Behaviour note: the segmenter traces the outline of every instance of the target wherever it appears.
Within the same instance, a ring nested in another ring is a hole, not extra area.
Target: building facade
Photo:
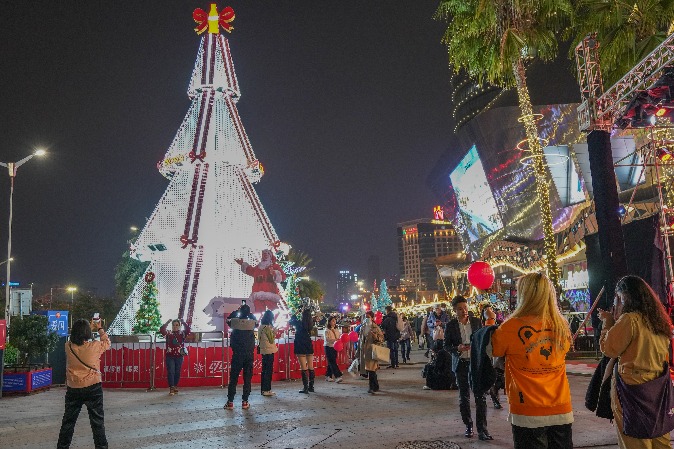
[[[418,291],[437,292],[444,292],[434,260],[438,257],[461,252],[463,247],[460,239],[451,223],[440,219],[420,219],[397,224],[400,275],[409,284],[413,285]]]

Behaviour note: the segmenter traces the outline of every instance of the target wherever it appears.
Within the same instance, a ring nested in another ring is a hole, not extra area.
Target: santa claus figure
[[[281,298],[277,284],[285,280],[286,276],[271,250],[266,249],[262,251],[262,259],[256,266],[252,266],[240,259],[234,259],[241,267],[241,271],[253,277],[253,281],[252,292],[249,298],[253,303],[255,312],[263,312],[267,309],[271,310],[276,309]]]

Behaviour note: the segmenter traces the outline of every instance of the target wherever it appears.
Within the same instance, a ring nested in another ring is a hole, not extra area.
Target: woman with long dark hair
[[[613,312],[599,309],[599,316],[603,323],[600,339],[600,348],[605,355],[612,358],[618,357],[618,372],[624,384],[632,385],[642,384],[657,378],[663,373],[663,367],[669,359],[669,346],[672,335],[672,323],[662,303],[648,284],[642,279],[636,276],[625,276],[616,284]],[[650,439],[633,438],[624,434],[622,408],[616,392],[616,380],[614,375],[611,391],[611,405],[614,415],[620,448],[670,448],[670,437],[669,433]]]
[[[71,330],[70,341],[66,343],[66,380],[67,388],[65,398],[65,408],[57,445],[58,449],[69,449],[78,416],[83,405],[87,407],[92,432],[96,449],[107,449],[108,445],[105,433],[103,402],[103,392],[101,383],[100,360],[101,355],[111,346],[109,338],[97,319],[89,322],[85,319],[78,319],[73,325]],[[93,340],[92,331],[97,331],[100,337],[99,341]]]
[[[295,327],[294,351],[300,365],[302,377],[303,389],[298,392],[305,394],[310,392],[314,392],[314,384],[315,374],[313,366],[313,343],[311,339],[311,332],[314,326],[314,319],[310,308],[304,308],[300,319],[299,320],[294,316],[290,319],[289,323]]]
[[[275,394],[271,389],[272,375],[273,371],[274,355],[278,350],[275,340],[275,331],[273,325],[273,312],[267,309],[263,315],[258,329],[259,351],[262,357],[261,392],[262,396],[274,396]]]
[[[337,318],[331,315],[328,319],[325,331],[325,350],[328,366],[326,373],[326,381],[334,381],[338,383],[343,380],[342,373],[337,364],[337,352],[334,348],[334,344],[338,341],[341,336],[341,332],[337,327]]]
[[[181,369],[185,352],[185,348],[184,344],[186,339],[190,334],[191,330],[189,325],[181,319],[169,319],[160,329],[160,333],[166,340],[165,362],[169,388],[169,395],[173,396],[178,393],[178,385],[180,378]],[[172,330],[168,332],[167,327],[170,322],[172,326]],[[181,331],[181,325],[185,327]]]

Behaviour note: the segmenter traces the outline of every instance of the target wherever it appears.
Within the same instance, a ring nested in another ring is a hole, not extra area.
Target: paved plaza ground
[[[250,410],[241,410],[240,386],[233,411],[223,409],[226,394],[221,388],[184,388],[177,396],[169,397],[166,390],[148,391],[137,389],[113,389],[105,391],[105,419],[110,448],[176,449],[237,448],[299,449],[304,448],[457,448],[447,443],[454,442],[461,448],[511,448],[512,444],[510,427],[506,420],[507,410],[488,409],[489,429],[495,441],[483,442],[476,438],[468,439],[463,436],[464,427],[460,417],[457,391],[423,391],[424,380],[420,375],[425,359],[422,351],[414,350],[412,356],[414,364],[402,365],[398,370],[383,369],[379,372],[382,391],[373,396],[367,394],[367,381],[354,378],[346,373],[343,384],[326,383],[323,377],[317,379],[315,393],[308,396],[298,394],[299,382],[277,382],[272,386],[278,395],[269,399],[260,395],[259,384],[254,384]],[[55,447],[62,415],[65,387],[56,387],[44,393],[23,397],[5,397],[0,400],[0,449],[38,449]],[[614,427],[609,421],[598,418],[584,407],[584,397],[593,360],[588,360],[589,366],[582,364],[569,365],[569,370],[578,373],[569,375],[575,416],[573,430],[575,448],[600,448],[617,447]],[[71,448],[93,448],[93,442],[86,412],[82,410]]]

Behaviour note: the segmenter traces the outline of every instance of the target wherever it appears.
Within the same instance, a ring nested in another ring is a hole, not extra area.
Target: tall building
[[[343,302],[349,302],[351,299],[351,295],[355,294],[357,290],[358,277],[357,273],[352,273],[348,270],[341,270],[338,277],[337,282],[337,297],[336,299],[338,303]]]
[[[463,246],[451,223],[442,219],[420,219],[411,221],[399,223],[397,227],[400,271],[402,278],[415,287],[419,291],[437,292],[443,289],[439,284],[438,273],[433,259],[442,256],[463,251]]]

